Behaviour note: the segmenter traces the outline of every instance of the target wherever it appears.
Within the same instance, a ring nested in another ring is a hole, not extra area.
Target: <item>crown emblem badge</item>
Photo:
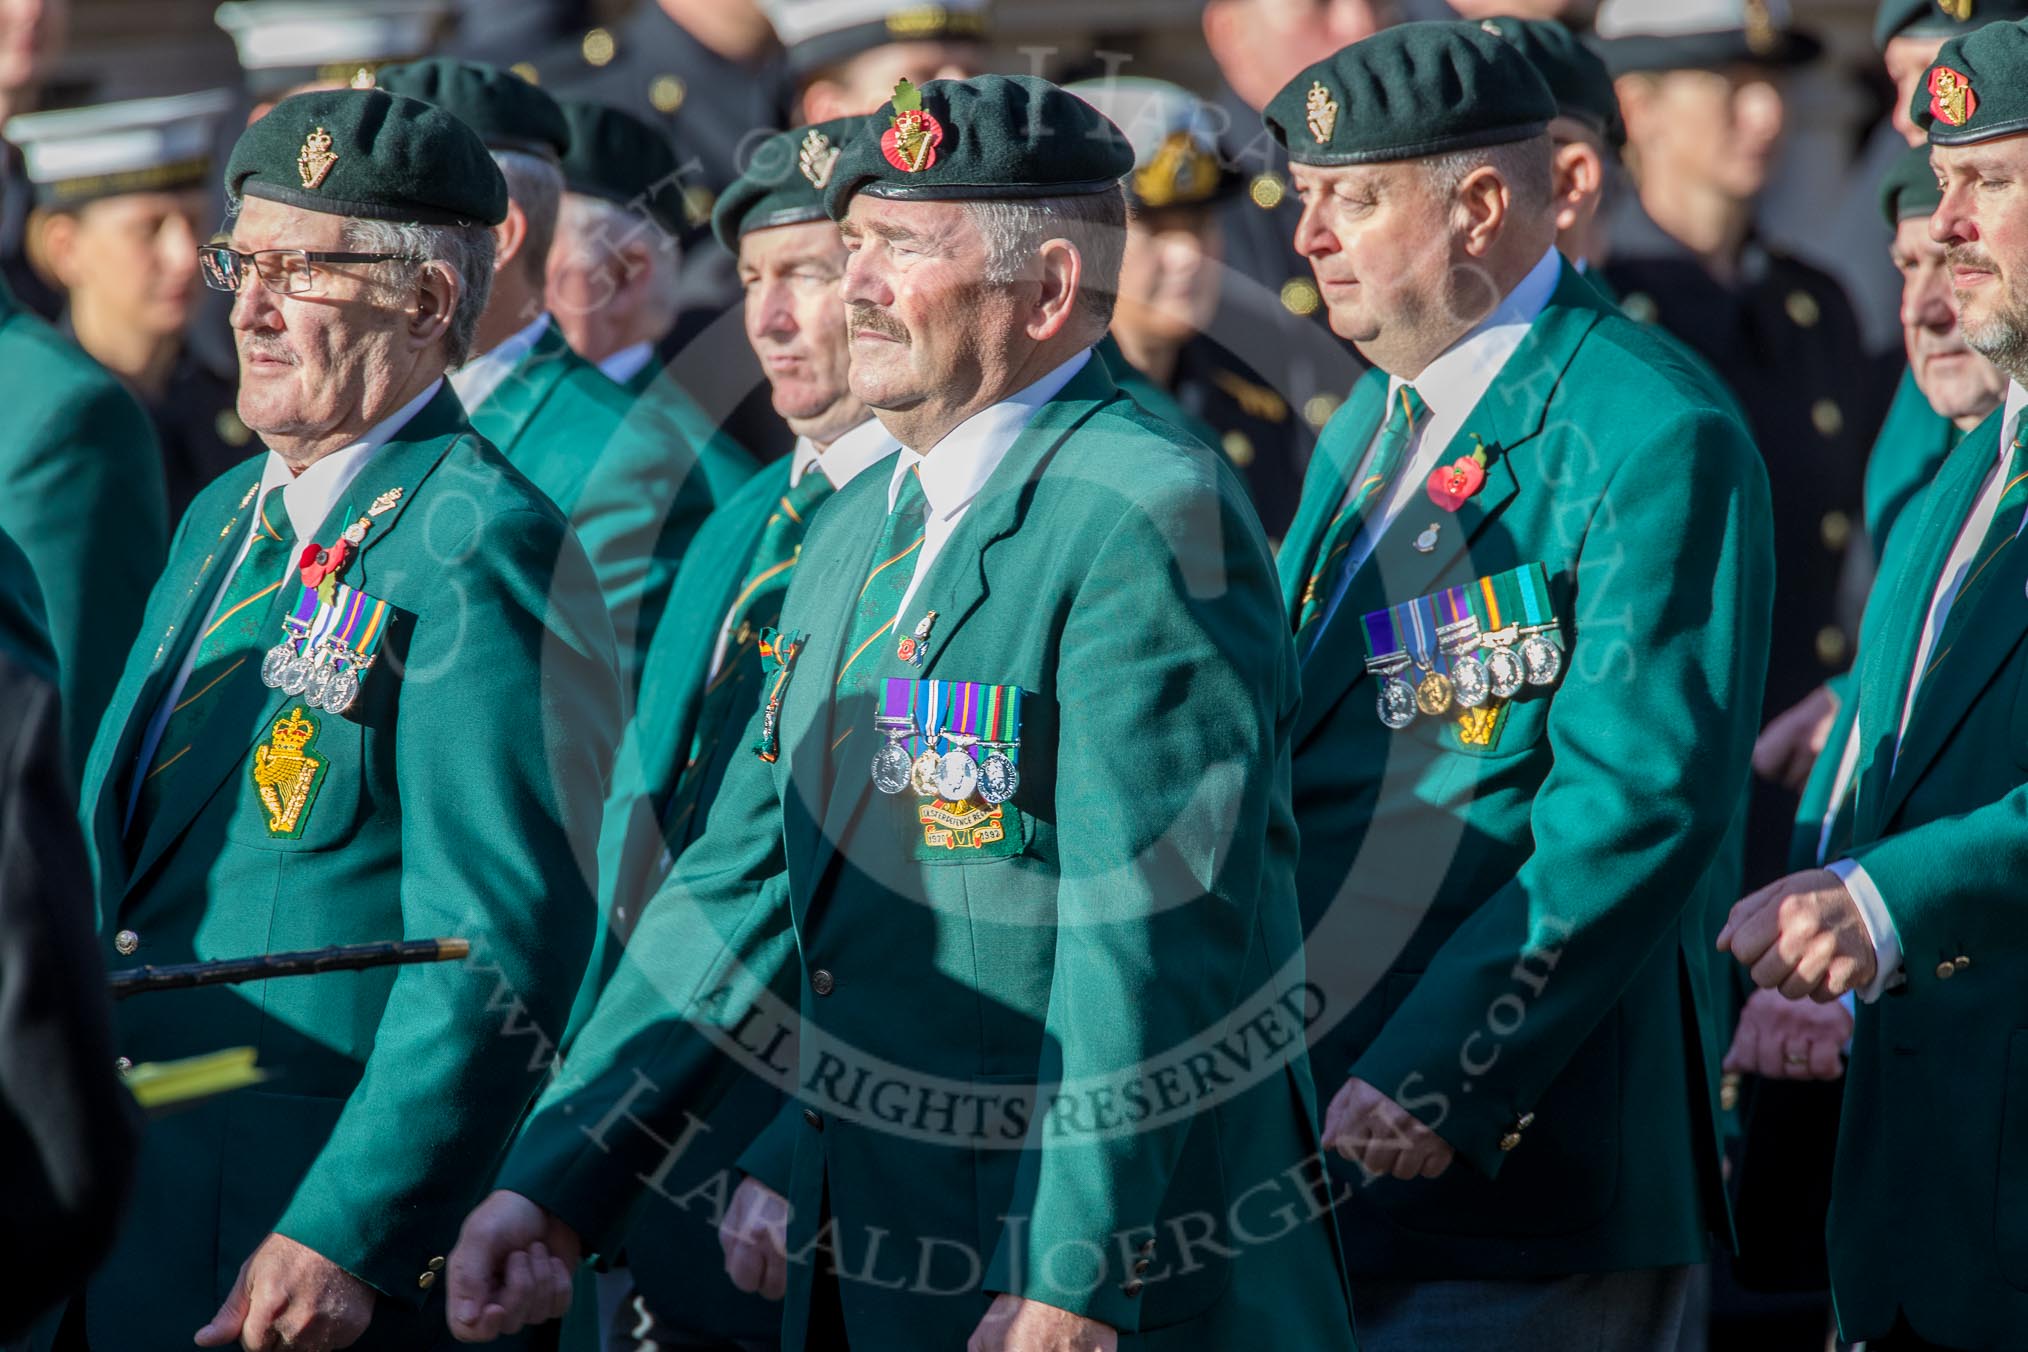
[[[803,177],[818,191],[824,190],[829,183],[842,150],[826,134],[813,128],[807,134],[800,146],[798,166]]]
[[[317,722],[306,717],[300,705],[272,725],[268,742],[256,747],[250,775],[267,818],[266,826],[271,837],[299,837],[325,767],[322,760],[308,754],[308,748],[318,732]]]
[[[333,140],[323,127],[317,126],[306,138],[299,152],[297,164],[302,186],[307,189],[317,189],[339,158],[332,150]]]
[[[1314,81],[1308,92],[1306,102],[1306,119],[1308,128],[1318,145],[1327,144],[1332,139],[1340,110],[1338,102],[1332,98],[1326,86],[1320,81]]]

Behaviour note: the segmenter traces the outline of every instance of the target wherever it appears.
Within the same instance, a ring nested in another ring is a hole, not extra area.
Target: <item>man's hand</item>
[[[1717,940],[1718,950],[1731,952],[1749,970],[1756,984],[1797,1000],[1807,997],[1823,1004],[1871,984],[1877,973],[1877,957],[1857,904],[1838,877],[1826,869],[1795,873],[1763,888],[1735,904]]]
[[[1004,1293],[998,1294],[967,1343],[967,1352],[1117,1352],[1118,1332],[1111,1326],[1043,1302]]]
[[[1733,1041],[1723,1063],[1723,1070],[1782,1080],[1834,1080],[1843,1076],[1843,1051],[1852,1036],[1854,1019],[1843,1004],[1792,1000],[1775,991],[1757,990],[1746,1000]]]
[[[1439,1177],[1454,1160],[1453,1148],[1420,1120],[1364,1080],[1351,1077],[1327,1106],[1322,1142],[1348,1160],[1359,1164],[1371,1176],[1391,1175],[1402,1180]]]
[[[737,1188],[718,1230],[727,1273],[738,1290],[759,1294],[770,1300],[781,1300],[785,1296],[787,1271],[786,1235],[789,1207],[787,1200],[754,1177],[746,1177]]]
[[[271,1352],[285,1347],[290,1352],[332,1352],[352,1345],[365,1333],[372,1318],[376,1294],[368,1285],[303,1244],[272,1232],[243,1263],[236,1283],[218,1312],[194,1337],[200,1347],[239,1346],[251,1352]]]
[[[1757,738],[1752,755],[1752,765],[1759,776],[1798,793],[1805,787],[1814,764],[1824,747],[1838,712],[1839,702],[1828,686],[1820,686],[1793,706],[1775,717]]]
[[[451,1333],[461,1342],[484,1342],[563,1315],[571,1305],[572,1277],[582,1258],[582,1243],[575,1231],[527,1198],[508,1190],[496,1190],[467,1217],[448,1262],[447,1319]]]

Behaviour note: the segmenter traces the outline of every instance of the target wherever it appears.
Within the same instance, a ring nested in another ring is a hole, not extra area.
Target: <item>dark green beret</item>
[[[1612,78],[1602,59],[1565,25],[1555,20],[1499,17],[1481,20],[1481,27],[1514,45],[1546,81],[1557,103],[1559,114],[1584,124],[1616,151],[1625,145],[1625,130]]]
[[[1293,162],[1324,167],[1406,160],[1528,139],[1543,133],[1559,108],[1545,80],[1513,45],[1474,22],[1428,21],[1398,25],[1355,43],[1300,73],[1269,102],[1262,116]]]
[[[1880,201],[1884,216],[1892,229],[1904,218],[1933,215],[1942,198],[1926,145],[1906,149],[1889,169],[1880,186]]]
[[[1883,50],[1893,38],[1945,38],[1962,35],[1992,22],[2018,20],[2028,16],[2028,3],[2023,0],[1884,0],[1877,8],[1873,33],[1875,45]]]
[[[1823,51],[1819,38],[1792,25],[1786,0],[1601,0],[1594,24],[1593,45],[1613,75],[1678,70],[1721,70],[1740,65],[1772,69],[1802,65],[1814,61]]]
[[[905,200],[1001,200],[1093,194],[1113,190],[1134,165],[1134,151],[1124,135],[1088,103],[1045,79],[1027,76],[984,75],[963,81],[930,81],[919,89],[903,80],[892,100],[870,116],[862,132],[850,140],[825,192],[828,214],[841,220],[855,193]]]
[[[555,98],[512,71],[481,63],[440,57],[382,68],[375,79],[379,88],[434,103],[473,128],[489,150],[523,152],[559,163],[570,148],[570,128]]]
[[[642,211],[670,235],[680,236],[688,232],[675,149],[665,131],[631,113],[602,104],[577,100],[560,100],[559,104],[569,129],[569,148],[561,163],[567,190]]]
[[[1969,34],[1947,40],[1912,97],[1909,112],[1916,125],[1927,132],[1930,145],[1957,146],[2028,132],[2028,22],[1991,23]]]
[[[833,179],[849,139],[866,128],[868,119],[856,116],[826,121],[773,135],[757,147],[743,174],[719,196],[712,217],[713,233],[727,249],[737,253],[740,238],[751,231],[829,219],[824,194]]]
[[[432,224],[500,224],[507,216],[505,180],[477,135],[461,121],[429,103],[379,90],[310,91],[283,100],[241,134],[228,161],[225,186],[230,197],[255,196],[318,212],[371,219]]]

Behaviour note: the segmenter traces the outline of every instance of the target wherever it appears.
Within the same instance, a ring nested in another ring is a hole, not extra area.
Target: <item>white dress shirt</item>
[[[514,367],[542,337],[551,321],[546,311],[487,353],[472,358],[447,377],[465,410],[473,413],[502,384]]]
[[[1430,364],[1411,382],[1395,376],[1389,380],[1387,408],[1392,409],[1404,385],[1412,385],[1428,410],[1378,511],[1369,513],[1330,587],[1323,622],[1328,627],[1350,582],[1398,516],[1414,504],[1429,506],[1425,490],[1427,479],[1549,301],[1561,276],[1562,256],[1552,247],[1482,322]],[[1379,436],[1378,431],[1349,482],[1345,502],[1362,486]]]
[[[843,434],[821,451],[808,437],[798,437],[791,456],[789,484],[793,488],[813,469],[821,471],[830,481],[834,489],[841,489],[860,473],[899,450],[899,444],[876,419],[870,418],[865,422]],[[707,674],[707,683],[714,681],[723,668],[732,635],[722,622]]]
[[[1911,671],[1896,738],[1896,759],[1936,642],[1992,524],[2007,485],[2005,474],[2016,429],[2028,400],[2028,393],[2019,382],[2010,382],[2000,433],[1994,450],[1995,461],[1940,574]],[[1874,945],[1878,969],[1874,982],[1859,995],[1869,1002],[1878,998],[1899,973],[1903,951],[1892,918],[1876,885],[1861,865],[1848,858],[1827,865],[1852,895]],[[1852,745],[1847,748],[1847,759],[1855,766],[1858,752],[1855,720]],[[2028,519],[2013,524],[2018,534]]]
[[[926,454],[902,447],[890,481],[888,502],[891,513],[904,475],[918,468],[928,507],[923,543],[895,619],[898,626],[935,559],[960,524],[969,507],[1034,415],[1063,389],[1093,355],[1088,348],[1012,396],[977,413],[950,432]]]
[[[647,365],[654,352],[652,343],[644,341],[629,346],[612,354],[597,364],[600,371],[615,383],[624,385]]]
[[[178,705],[197,658],[198,650],[229,587],[230,577],[251,548],[259,506],[271,489],[278,487],[299,547],[308,542],[378,449],[394,437],[440,390],[444,381],[439,379],[408,403],[368,430],[359,440],[322,457],[297,475],[279,455],[269,451],[256,497],[248,505],[246,524],[232,563],[183,658],[179,670],[150,721],[138,753],[123,826],[130,821],[146,771],[152,763],[168,719]],[[284,582],[297,568],[292,556],[281,575]]]

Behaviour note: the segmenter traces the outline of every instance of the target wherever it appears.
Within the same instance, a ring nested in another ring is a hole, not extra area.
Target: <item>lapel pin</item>
[[[369,507],[369,514],[376,517],[392,509],[402,496],[403,488],[396,486],[384,492],[374,499]]]
[[[1439,523],[1433,522],[1413,539],[1412,546],[1419,553],[1428,554],[1433,552],[1437,546],[1440,529]]]

